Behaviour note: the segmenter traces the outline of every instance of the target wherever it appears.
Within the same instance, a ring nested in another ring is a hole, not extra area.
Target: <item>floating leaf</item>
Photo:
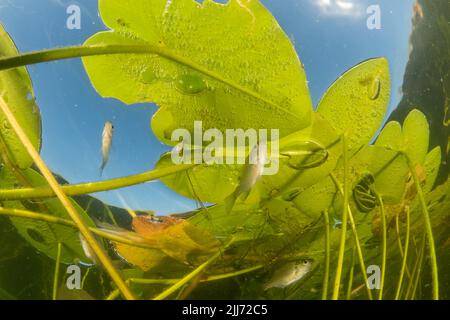
[[[170,1],[162,0],[99,0],[99,10],[104,23],[114,32],[101,32],[88,39],[85,45],[127,45],[152,46],[167,54],[164,58],[155,54],[128,54],[88,57],[82,59],[94,87],[103,97],[113,97],[129,104],[141,102],[155,102],[160,108],[152,120],[153,131],[160,140],[168,144],[174,144],[170,139],[174,129],[185,128],[193,132],[194,120],[202,120],[203,129],[214,128],[222,130],[229,128],[280,129],[282,136],[309,126],[312,108],[304,71],[292,44],[269,11],[258,0],[243,1],[231,0],[226,5],[207,0],[201,4],[193,0]]]
[[[408,115],[405,120],[403,124],[403,132],[404,144],[405,150],[411,160],[415,164],[423,164],[429,147],[429,127],[428,122],[425,116],[420,110],[414,109]]]
[[[423,164],[429,148],[429,127],[428,122],[424,114],[415,108],[408,115],[404,121],[402,129],[398,122],[390,122],[384,127],[376,141],[376,146],[383,146],[395,150],[406,152],[414,164]]]
[[[215,164],[211,165],[199,165],[191,169],[161,178],[161,181],[173,190],[182,195],[189,198],[199,200],[205,202],[216,203],[220,202],[235,190],[241,170],[239,165],[234,165]],[[156,169],[173,166],[170,152],[163,155],[154,168]]]
[[[279,171],[277,175],[264,176],[261,180],[266,195],[273,196],[279,196],[281,191],[283,193],[294,188],[303,190],[323,179],[334,170],[342,153],[342,146],[340,138],[330,124],[320,114],[314,114],[313,120],[311,126],[281,139],[280,144],[280,150],[289,149],[293,146],[306,143],[322,147],[304,158],[306,163],[316,163],[316,166],[295,169],[290,163],[291,159],[284,159],[280,158]],[[326,161],[316,161],[323,159],[326,155]],[[298,149],[300,152],[305,150]]]
[[[403,145],[403,136],[401,124],[396,121],[389,121],[382,130],[377,138],[376,143],[377,146],[385,147],[394,150],[400,150]]]
[[[7,104],[21,126],[36,149],[39,150],[41,141],[41,121],[39,109],[36,103],[31,80],[25,67],[8,70],[0,71],[0,95]],[[13,164],[21,168],[27,168],[31,166],[33,161],[19,139],[2,112],[0,112],[0,130],[1,138],[6,145]],[[0,57],[16,56],[18,53],[14,43],[0,23]]]
[[[384,58],[377,58],[365,61],[352,68],[346,72],[338,79],[333,83],[324,95],[318,105],[317,112],[330,122],[333,127],[340,132],[346,132],[348,135],[348,148],[352,149],[364,144],[369,143],[379,128],[387,110],[390,94],[390,82],[388,61]]]

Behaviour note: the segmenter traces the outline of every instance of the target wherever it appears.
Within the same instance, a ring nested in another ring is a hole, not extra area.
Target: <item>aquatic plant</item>
[[[436,244],[445,241],[446,232],[435,232],[449,216],[448,182],[433,190],[440,164],[441,151],[438,147],[429,152],[429,131],[427,119],[419,110],[413,110],[401,125],[396,122],[388,122],[372,144],[386,114],[390,93],[389,62],[384,58],[368,59],[345,72],[327,89],[314,112],[308,90],[305,72],[292,44],[270,13],[256,0],[242,2],[231,0],[226,6],[208,0],[200,4],[193,0],[173,1],[169,7],[166,1],[99,0],[101,18],[112,31],[95,34],[81,46],[20,54],[2,27],[0,37],[0,148],[3,166],[0,172],[0,215],[8,216],[20,235],[32,246],[55,261],[52,298],[57,298],[60,265],[78,261],[89,262],[80,242],[80,232],[117,287],[105,298],[114,299],[120,294],[127,299],[151,297],[155,299],[186,297],[195,287],[212,282],[239,282],[241,298],[341,298],[374,298],[367,284],[366,265],[380,263],[382,279],[378,297],[415,298],[423,262],[428,259],[432,278],[432,298],[439,299],[438,265]],[[165,144],[174,145],[169,136],[175,128],[186,128],[192,132],[194,121],[201,119],[205,128],[270,128],[281,129],[280,149],[305,151],[300,158],[281,157],[279,174],[261,178],[246,200],[240,199],[229,213],[223,202],[238,185],[241,165],[173,165],[168,154],[162,155],[154,170],[133,176],[78,185],[60,185],[39,155],[41,140],[40,114],[25,65],[81,57],[93,86],[103,97],[113,97],[127,104],[154,102],[160,107],[151,121],[152,132]],[[116,189],[158,179],[177,193],[204,203],[215,204],[182,215],[162,218],[156,226],[153,218],[132,214],[133,233],[110,233],[95,225],[89,214],[74,200],[75,196]],[[280,262],[303,258],[314,260],[316,266],[308,276],[285,290],[263,289],[268,273]],[[134,268],[130,270],[117,270],[105,250],[107,240]],[[401,276],[396,286],[386,286],[388,277]],[[413,249],[410,240],[423,236],[423,241]],[[401,251],[401,268],[395,260]],[[136,285],[150,287],[144,293]],[[347,273],[347,288],[342,284]],[[391,230],[395,218],[397,229]]]

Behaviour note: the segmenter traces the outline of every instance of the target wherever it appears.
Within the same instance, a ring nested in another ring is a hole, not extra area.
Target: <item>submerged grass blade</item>
[[[354,271],[355,258],[356,252],[355,246],[352,251],[352,254],[350,268],[348,278],[348,283],[347,287],[346,300],[351,300],[352,289],[353,285]]]
[[[399,215],[397,214],[395,218],[396,229],[397,241],[399,249],[400,254],[403,260],[404,256],[404,251],[403,246],[401,241],[399,223]],[[407,264],[405,266],[406,276],[407,274],[409,280],[411,278],[411,274]],[[410,227],[408,224],[407,226],[407,233],[409,233],[409,229]],[[409,210],[409,206],[408,209],[406,210]]]
[[[386,217],[384,203],[381,196],[380,197],[379,193],[375,193],[379,204],[380,206],[380,212],[382,224],[382,258],[381,265],[380,284],[380,288],[378,298],[380,300],[384,299],[383,298],[383,293],[385,277],[386,270],[387,248],[387,232]]]
[[[220,249],[206,261],[184,277],[175,283],[170,287],[155,297],[153,300],[163,300],[171,295],[187,283],[194,279],[198,275],[203,272],[208,266],[221,256],[226,249],[233,243],[234,239],[231,239],[226,246],[223,247],[223,249]]]
[[[424,240],[420,254],[417,271],[416,277],[415,277],[413,286],[411,294],[409,298],[410,300],[414,300],[416,295],[416,293],[421,276],[421,272],[423,267],[423,262],[425,254],[424,255],[426,242],[426,237],[424,237]]]
[[[200,279],[200,282],[208,282],[220,280],[235,277],[255,271],[262,269],[265,265],[258,265],[233,272],[222,274],[210,276]],[[131,283],[145,285],[171,285],[177,283],[182,279],[157,279],[135,278],[130,278],[125,281],[129,284]],[[111,300],[109,298],[110,296],[113,300],[118,296],[119,292],[116,288],[109,296],[107,300]]]
[[[411,294],[412,293],[416,278],[418,278],[420,275],[419,267],[422,263],[426,242],[426,235],[424,232],[421,243],[421,247],[415,262],[411,276],[406,293],[404,299],[408,300]]]
[[[52,299],[55,300],[57,299],[58,283],[60,266],[60,262],[62,247],[62,245],[59,241],[57,248],[57,257],[55,263],[55,270],[54,275],[53,286]]]
[[[402,285],[402,283],[404,276],[407,264],[408,251],[409,247],[410,227],[410,213],[409,206],[408,206],[404,209],[406,209],[406,230],[405,243],[405,247],[403,256],[402,261],[401,270],[399,278],[395,296],[395,300],[398,300],[400,296]]]
[[[322,300],[326,300],[328,295],[329,270],[330,268],[330,232],[329,215],[328,210],[324,210],[323,214],[324,218],[325,230],[325,260],[324,265],[325,263],[323,279],[322,292]]]
[[[121,291],[125,298],[130,299],[134,299],[133,295],[122,279],[120,275],[113,265],[104,251],[98,243],[86,224],[82,219],[67,196],[61,188],[56,179],[50,171],[29,139],[4,100],[3,97],[0,97],[0,108],[19,139],[26,149],[54,192],[69,215],[75,223],[96,255],[111,277]]]
[[[343,194],[344,200],[342,218],[342,225],[340,243],[336,271],[334,284],[333,288],[332,299],[337,300],[339,296],[339,292],[342,274],[343,265],[344,259],[346,238],[347,234],[348,206],[348,161],[347,138],[345,133],[342,137],[343,147],[343,159],[344,173]]]
[[[437,260],[434,239],[433,232],[431,224],[430,217],[426,201],[424,195],[422,187],[413,163],[411,159],[408,154],[404,153],[412,176],[414,180],[417,191],[422,209],[422,212],[428,241],[429,257],[432,276],[433,299],[438,301],[439,297],[439,282]]]
[[[357,252],[359,263],[361,270],[361,272],[365,281],[365,285],[364,286],[366,289],[368,297],[371,301],[373,299],[371,290],[368,286],[368,281],[365,264],[363,255],[357,231],[355,222],[353,216],[352,211],[350,206],[348,206],[348,211],[350,223],[352,230],[353,235],[354,237],[354,241]],[[341,195],[345,194],[342,187],[335,176],[331,173],[331,178],[341,194]]]

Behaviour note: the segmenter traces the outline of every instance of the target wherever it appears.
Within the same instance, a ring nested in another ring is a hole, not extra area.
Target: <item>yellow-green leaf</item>
[[[0,95],[6,103],[36,149],[40,150],[41,136],[41,121],[39,109],[36,103],[31,80],[25,67],[15,68],[15,69],[0,71]],[[0,112],[0,139],[2,139],[13,164],[23,169],[31,166],[33,161],[6,119],[2,112]],[[16,56],[18,52],[14,43],[0,23],[0,57]]]
[[[324,95],[318,105],[317,112],[330,122],[335,129],[342,133],[347,133],[348,137],[348,148],[352,149],[364,144],[369,143],[379,128],[387,110],[390,96],[390,81],[388,61],[384,58],[377,58],[365,61],[352,68],[333,83]]]
[[[226,5],[207,0],[201,4],[193,0],[170,1],[162,0],[99,0],[99,9],[102,19],[112,31],[98,33],[86,41],[86,45],[128,44],[145,46],[152,45],[169,54],[173,59],[163,58],[155,54],[129,54],[88,57],[83,59],[87,72],[96,90],[104,97],[113,97],[129,104],[141,102],[155,102],[160,108],[152,120],[152,129],[159,139],[168,144],[174,144],[170,140],[172,131],[179,128],[186,128],[192,132],[195,120],[202,120],[204,129],[213,128],[223,129],[230,128],[277,128],[283,136],[309,125],[312,108],[304,71],[292,44],[271,14],[258,0],[243,1],[231,0]]]

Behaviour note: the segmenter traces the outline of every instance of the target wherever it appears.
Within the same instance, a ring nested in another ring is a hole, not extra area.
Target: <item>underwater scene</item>
[[[449,171],[450,129],[450,2],[446,0],[70,0],[0,0],[0,300],[450,300],[450,190]]]

